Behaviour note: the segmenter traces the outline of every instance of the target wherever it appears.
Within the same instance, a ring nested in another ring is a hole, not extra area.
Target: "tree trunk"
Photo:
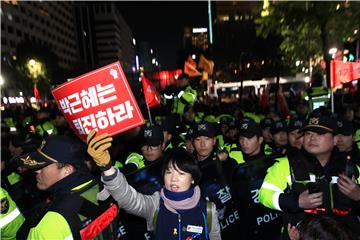
[[[326,70],[326,83],[328,88],[332,87],[331,86],[330,77],[330,64],[331,58],[328,52],[329,48],[328,35],[328,33],[326,29],[326,22],[324,22],[321,26],[321,31],[322,49],[324,58],[326,65],[325,72]]]

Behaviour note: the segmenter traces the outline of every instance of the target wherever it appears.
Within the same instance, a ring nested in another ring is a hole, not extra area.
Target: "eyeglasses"
[[[160,147],[160,145],[155,146],[145,145],[141,147],[141,150],[144,151],[149,151],[158,150]]]

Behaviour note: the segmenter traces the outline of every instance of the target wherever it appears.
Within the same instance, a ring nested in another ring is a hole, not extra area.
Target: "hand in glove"
[[[100,136],[95,136],[97,131],[93,130],[88,134],[87,138],[87,142],[88,146],[87,151],[92,158],[94,159],[95,163],[99,166],[102,171],[105,171],[110,169],[112,165],[110,155],[108,150],[111,146],[112,144],[111,143],[113,139],[106,134],[106,133]]]

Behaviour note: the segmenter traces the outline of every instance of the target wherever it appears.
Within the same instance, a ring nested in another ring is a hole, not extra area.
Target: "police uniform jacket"
[[[358,231],[359,225],[355,211],[356,207],[359,203],[350,199],[339,191],[336,184],[338,179],[339,174],[345,172],[348,163],[345,158],[333,151],[329,160],[325,166],[321,166],[315,156],[303,150],[290,152],[287,157],[277,159],[273,166],[269,168],[259,193],[259,199],[262,204],[270,208],[284,212],[284,226],[290,223],[294,226],[300,222],[306,214],[325,214],[334,216],[338,218],[343,222],[348,222],[351,227],[355,225]],[[323,192],[323,205],[316,209],[303,209],[299,207],[298,200],[299,194],[308,189],[315,192]],[[359,179],[360,166],[352,165],[352,174],[359,183]]]

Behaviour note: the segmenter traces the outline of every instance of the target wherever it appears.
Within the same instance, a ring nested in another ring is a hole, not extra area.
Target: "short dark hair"
[[[341,223],[337,221],[333,218],[329,216],[314,215],[316,216],[309,216],[305,218],[302,222],[300,226],[300,240],[350,240],[352,239],[351,235],[346,227]]]
[[[197,161],[196,160],[193,155],[186,151],[185,149],[181,148],[174,148],[165,160],[163,166],[162,171],[162,175],[164,178],[165,172],[168,168],[170,164],[175,168],[173,169],[178,169],[184,172],[191,174],[194,181],[194,185],[196,185],[200,182],[201,176],[201,171]]]

